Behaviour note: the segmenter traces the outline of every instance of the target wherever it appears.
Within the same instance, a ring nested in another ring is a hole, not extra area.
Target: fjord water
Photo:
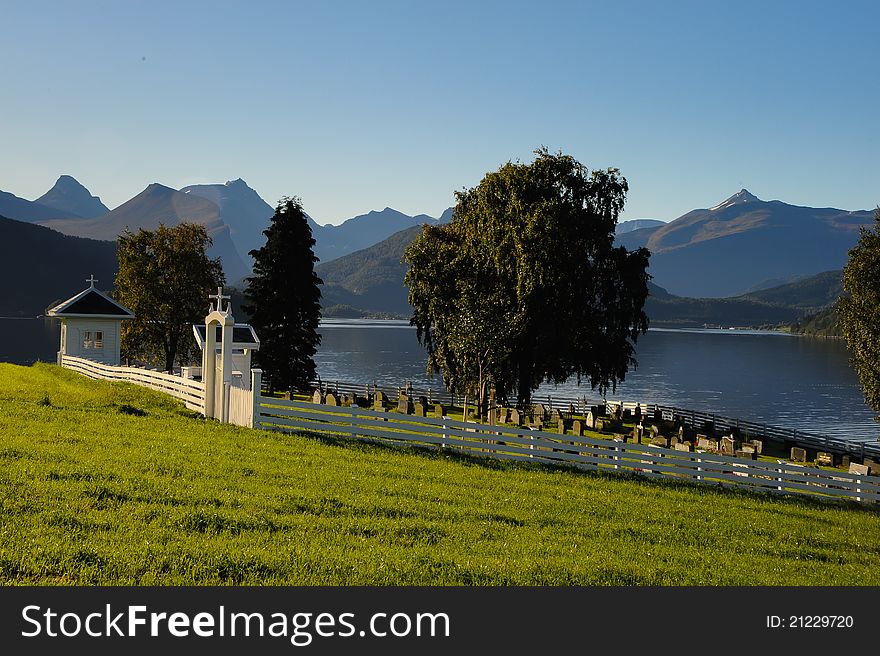
[[[841,340],[798,337],[777,333],[730,330],[651,330],[637,342],[638,366],[614,392],[608,391],[607,399],[666,404],[856,441],[875,441],[880,431],[870,409],[866,407],[855,375],[848,363],[849,353]],[[416,390],[443,389],[439,377],[425,374],[425,352],[417,342],[415,330],[403,321],[326,320],[320,327],[322,342],[316,357],[319,375],[326,382],[374,383],[392,389],[410,380]],[[59,342],[59,327],[56,321],[44,319],[0,319],[0,361],[29,364],[37,360],[54,362]],[[547,396],[599,398],[588,386],[571,381],[559,386],[544,386],[536,395],[537,400],[546,401]]]
[[[856,441],[876,441],[880,428],[864,401],[856,375],[848,364],[849,352],[841,340],[800,337],[781,333],[735,330],[675,330],[651,329],[637,342],[638,369],[630,371],[616,391],[608,391],[606,399],[665,404]],[[416,340],[416,331],[404,322],[338,320],[321,323],[322,343],[316,358],[319,373],[325,382],[341,381],[376,384],[391,388],[410,380],[415,390],[443,388],[439,377],[425,374],[425,352]],[[560,386],[545,385],[534,395],[537,401],[547,401],[547,396],[600,398],[588,385],[571,380]]]

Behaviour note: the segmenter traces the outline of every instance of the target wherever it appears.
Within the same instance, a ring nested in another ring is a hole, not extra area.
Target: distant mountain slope
[[[859,226],[872,224],[872,212],[794,206],[778,201],[762,201],[744,189],[711,209],[695,210],[657,229],[645,244],[652,253],[650,271],[656,282],[674,294],[695,297],[720,297],[741,294],[768,279],[784,279],[842,268],[846,262],[848,251],[857,241]]]
[[[615,245],[622,246],[630,250],[634,250],[642,247],[646,247],[650,239],[661,226],[648,226],[650,227],[639,228],[623,233],[617,233],[615,236]]]
[[[16,282],[8,284],[0,298],[0,314],[7,316],[35,316],[42,313],[56,301],[65,299],[87,287],[85,279],[94,273],[100,289],[112,289],[117,268],[116,243],[68,236],[41,226],[0,217],[0,277]]]
[[[438,220],[425,214],[410,216],[388,207],[380,211],[374,211],[351,218],[339,225],[323,225],[315,236],[316,242],[315,252],[321,262],[327,262],[373,245],[402,230],[427,223],[436,224],[448,222],[451,217],[451,208],[447,209]]]
[[[843,291],[842,284],[842,269],[824,272],[787,284],[742,295],[736,298],[772,304],[779,304],[811,310],[823,308],[835,303]]]
[[[181,192],[209,200],[219,207],[219,218],[230,228],[230,237],[244,261],[250,265],[251,260],[248,255],[250,251],[261,247],[266,241],[262,233],[270,224],[274,209],[240,178],[223,184],[193,185],[182,188]]]
[[[791,327],[792,333],[819,337],[843,337],[838,323],[839,316],[835,306],[830,306],[812,314],[806,316],[793,323]]]
[[[337,305],[344,305],[373,312],[383,312],[408,316],[411,310],[407,300],[408,293],[402,282],[407,268],[401,261],[405,249],[421,231],[421,224],[398,232],[377,244],[317,266],[316,271],[325,283],[322,289],[322,303],[325,308]]]
[[[618,236],[637,230],[648,228],[658,228],[661,226],[665,225],[665,222],[654,219],[634,219],[632,220],[624,221],[618,224],[615,231]]]
[[[110,211],[101,201],[99,197],[92,196],[89,190],[70,175],[61,175],[51,189],[35,201],[44,206],[60,211],[65,214],[71,214],[90,219],[106,215]]]
[[[20,221],[33,222],[57,218],[83,218],[70,212],[63,211],[21,198],[9,192],[0,191],[0,216],[8,217]]]
[[[197,223],[205,226],[213,240],[213,245],[209,252],[212,257],[221,257],[227,279],[231,283],[248,275],[249,271],[231,240],[228,227],[220,218],[220,207],[211,201],[192,194],[185,194],[154,182],[139,194],[101,218],[87,220],[57,220],[41,221],[40,224],[66,234],[96,239],[113,240],[126,229],[136,232],[140,228],[151,230],[161,225],[173,226],[183,222]]]

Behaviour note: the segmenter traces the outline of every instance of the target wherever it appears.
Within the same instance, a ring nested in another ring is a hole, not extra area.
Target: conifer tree
[[[320,317],[321,281],[313,269],[317,260],[313,250],[315,243],[299,198],[285,198],[278,202],[270,227],[262,232],[266,237],[265,245],[249,253],[254,259],[253,276],[248,278],[245,296],[247,304],[242,307],[249,315],[261,343],[256,359],[268,378],[270,390],[293,389],[305,389],[315,377],[316,369],[313,357],[320,342],[317,330]]]

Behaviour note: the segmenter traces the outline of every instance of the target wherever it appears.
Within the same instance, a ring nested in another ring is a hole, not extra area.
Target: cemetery
[[[790,463],[869,476],[880,476],[880,454],[871,451],[853,454],[833,444],[808,446],[792,435],[779,438],[778,428],[756,434],[754,428],[748,431],[729,426],[717,427],[713,421],[704,421],[697,427],[689,419],[687,411],[677,414],[644,403],[600,403],[588,406],[586,400],[557,400],[545,404],[536,402],[527,409],[491,405],[484,414],[485,423],[494,426],[548,431],[556,434],[609,440],[638,445],[647,445],[684,452],[724,455],[757,461],[774,462],[784,460]],[[449,396],[446,404],[430,402],[428,395],[438,394],[429,390],[412,403],[413,391],[408,384],[394,392],[379,390],[376,385],[360,387],[336,383],[322,386],[319,381],[310,399],[314,403],[327,403],[319,399],[339,394],[340,389],[349,389],[344,405],[418,417],[453,418],[465,419],[463,405],[452,405]],[[472,404],[468,408],[467,422],[481,423]],[[285,393],[282,398],[306,400],[309,396]]]

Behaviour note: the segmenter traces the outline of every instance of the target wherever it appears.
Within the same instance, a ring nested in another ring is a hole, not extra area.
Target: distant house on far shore
[[[109,365],[120,365],[120,337],[122,321],[134,319],[134,313],[94,287],[97,280],[92,275],[87,281],[91,285],[81,292],[48,310],[47,316],[61,319],[60,354],[87,359]]]

